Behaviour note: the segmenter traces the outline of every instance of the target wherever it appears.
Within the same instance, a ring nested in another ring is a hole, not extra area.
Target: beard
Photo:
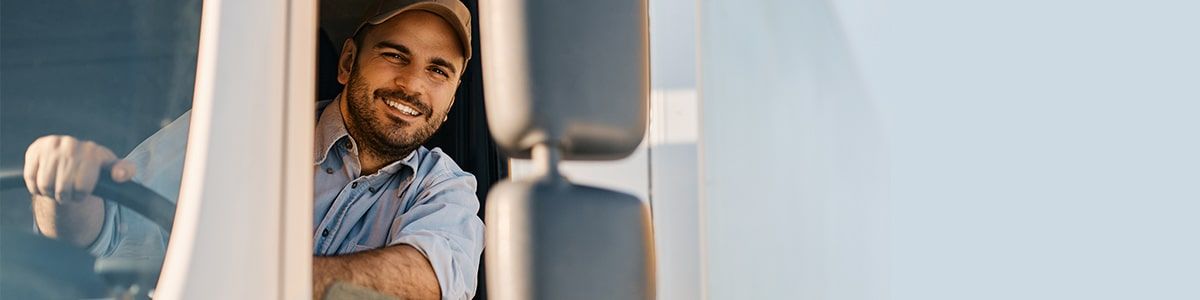
[[[346,123],[348,132],[355,141],[360,144],[360,151],[369,151],[389,161],[401,159],[417,148],[436,132],[446,117],[446,112],[434,112],[432,108],[421,101],[416,97],[397,89],[382,89],[370,90],[364,77],[355,68],[346,86],[346,97],[348,112]],[[385,99],[399,102],[409,105],[421,113],[424,121],[411,122],[390,117],[376,105]]]

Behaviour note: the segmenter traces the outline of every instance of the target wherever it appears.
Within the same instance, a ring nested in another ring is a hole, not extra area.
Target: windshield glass
[[[195,74],[201,7],[201,0],[159,1],[108,0],[24,1],[3,1],[0,16],[0,168],[4,175],[0,212],[0,247],[0,299],[142,298],[157,278],[178,193]],[[104,194],[105,182],[115,175],[117,180],[133,182],[113,185],[111,189],[132,190],[145,187],[162,197],[136,193],[102,198],[88,194]]]

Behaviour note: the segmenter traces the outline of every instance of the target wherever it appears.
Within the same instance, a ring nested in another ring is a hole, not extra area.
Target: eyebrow
[[[411,55],[411,51],[406,46],[388,41],[381,41],[376,44],[374,48],[378,49],[381,48],[390,48],[400,52],[407,55]]]
[[[409,56],[413,53],[404,45],[388,41],[381,41],[376,44],[374,48],[378,49],[381,48],[390,48]],[[449,69],[450,73],[457,74],[457,70],[454,65],[449,62],[448,60],[441,57],[434,56],[430,59],[430,63]]]
[[[456,74],[457,74],[457,70],[456,69],[450,62],[443,58],[439,57],[434,57],[430,60],[432,64],[441,66],[450,70],[451,73]]]

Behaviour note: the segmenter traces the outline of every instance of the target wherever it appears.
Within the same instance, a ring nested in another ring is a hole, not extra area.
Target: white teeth
[[[413,108],[403,104],[389,100],[384,101],[390,106],[399,110],[402,112],[411,116],[416,116],[420,114],[417,110]]]

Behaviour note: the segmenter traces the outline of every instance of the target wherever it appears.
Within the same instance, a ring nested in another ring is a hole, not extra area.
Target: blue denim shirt
[[[438,148],[430,150],[423,147],[371,174],[359,176],[358,146],[345,127],[337,100],[318,102],[316,135],[314,142],[314,188],[313,253],[318,256],[341,255],[399,244],[408,244],[422,252],[433,266],[445,299],[467,299],[474,295],[483,243],[483,223],[476,215],[479,208],[474,177],[460,169],[454,161]],[[190,113],[186,113],[135,148],[126,158],[137,164],[138,172],[133,179],[175,201],[179,191]],[[106,203],[106,220],[99,237],[89,249],[94,255],[133,257],[163,255],[167,234],[135,212]]]

